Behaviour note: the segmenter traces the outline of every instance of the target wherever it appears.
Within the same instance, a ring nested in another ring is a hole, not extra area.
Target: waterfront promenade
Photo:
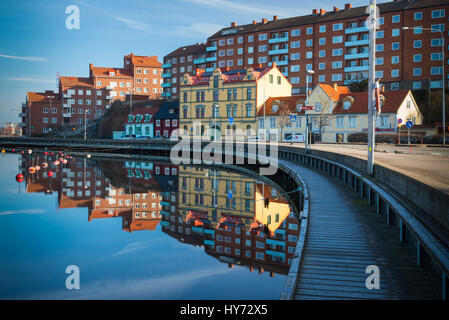
[[[287,166],[299,174],[308,186],[309,194],[309,217],[307,237],[298,274],[297,284],[294,299],[441,299],[441,281],[435,274],[416,266],[416,249],[407,244],[399,241],[397,231],[385,224],[385,217],[376,213],[376,209],[370,206],[349,187],[341,184],[336,178],[330,177],[312,169],[289,161],[280,160]],[[368,265],[377,265],[380,271],[380,290],[368,290],[364,284],[368,276],[365,272]]]

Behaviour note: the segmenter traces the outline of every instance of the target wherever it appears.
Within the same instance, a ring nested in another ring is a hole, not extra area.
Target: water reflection
[[[75,208],[87,208],[89,222],[110,218],[121,218],[123,231],[131,233],[135,231],[153,231],[158,230],[186,245],[204,248],[204,253],[233,269],[237,265],[262,274],[266,272],[273,278],[275,274],[286,275],[295,250],[300,228],[287,200],[272,185],[238,173],[202,167],[177,166],[162,162],[103,160],[72,157],[56,154],[42,154],[22,155],[19,168],[25,177],[25,189],[27,193],[57,194],[58,213],[64,213],[58,209]],[[40,169],[31,174],[28,168],[40,165]],[[47,168],[42,167],[43,162],[48,164]],[[63,163],[60,159],[66,159],[68,163]]]

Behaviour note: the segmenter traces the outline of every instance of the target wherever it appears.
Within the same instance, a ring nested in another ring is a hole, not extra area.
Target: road
[[[449,195],[449,148],[435,147],[428,147],[414,146],[411,148],[408,146],[395,146],[384,144],[378,144],[375,150],[375,162],[381,165],[397,171],[433,187]],[[366,145],[336,144],[312,144],[311,149],[344,154],[367,160],[367,156]],[[299,147],[304,147],[304,143],[293,143]],[[281,145],[292,146],[289,142]]]

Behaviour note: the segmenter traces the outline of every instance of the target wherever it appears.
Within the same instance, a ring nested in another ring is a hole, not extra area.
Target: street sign
[[[228,120],[228,122],[232,125],[234,121],[235,120],[231,117],[229,117]]]
[[[229,200],[233,198],[233,194],[231,190],[229,190],[228,192],[228,196],[227,194]]]
[[[402,119],[398,119],[398,124],[401,125],[402,123]]]
[[[412,121],[407,121],[406,123],[406,127],[410,129],[413,125]]]
[[[300,110],[302,111],[303,110],[314,110],[315,107],[313,106],[300,106]]]
[[[296,115],[290,115],[290,120],[288,121],[292,122],[296,122]]]

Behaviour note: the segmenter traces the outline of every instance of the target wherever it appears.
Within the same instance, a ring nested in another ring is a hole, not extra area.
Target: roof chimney
[[[277,21],[278,20],[278,16],[276,15],[273,16],[273,21]]]
[[[320,15],[323,16],[324,15],[326,11],[324,9],[320,9]]]
[[[318,11],[317,9],[313,9],[313,15],[316,15]]]
[[[277,63],[276,62],[272,62],[272,67],[275,68],[277,67]]]
[[[339,10],[339,8],[334,6],[333,9],[334,12],[338,12]]]
[[[254,20],[253,19],[252,24],[256,24],[257,22],[258,21]]]
[[[351,3],[346,3],[345,5],[345,9],[348,10],[350,10],[352,7]]]
[[[262,19],[262,23],[265,24],[267,23],[267,19],[263,18]]]
[[[231,22],[231,27],[235,28],[237,25],[237,23],[235,22]]]
[[[333,86],[335,91],[338,91],[338,87],[337,83],[336,84],[335,82]]]

